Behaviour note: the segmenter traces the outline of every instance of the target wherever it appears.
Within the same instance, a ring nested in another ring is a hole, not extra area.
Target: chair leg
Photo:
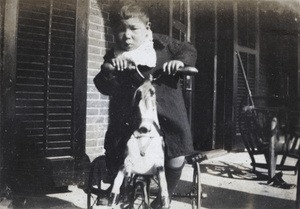
[[[275,153],[275,140],[277,139],[273,139],[276,137],[271,137],[270,142],[269,153],[268,172],[268,176],[270,180],[275,174],[276,167],[276,163],[277,157]]]
[[[285,145],[283,150],[284,150],[282,158],[280,164],[280,166],[285,166],[285,162],[288,157],[297,158],[299,158],[298,156],[300,155],[300,150],[298,146],[298,142],[299,138],[298,136],[294,134],[290,134],[288,137],[287,141],[286,139],[284,146]],[[295,176],[297,173],[299,162],[298,162],[299,160],[297,159],[297,161],[295,165]]]
[[[268,175],[269,179],[273,178],[274,174],[275,176],[276,166],[277,156],[275,151],[276,147],[277,139],[277,133],[274,133],[270,139],[269,146],[269,154],[268,159],[269,159],[267,163],[268,163]],[[271,130],[275,130],[277,127],[277,119],[273,117]]]
[[[288,139],[286,140],[285,141],[285,146],[286,144],[285,148],[280,164],[282,166],[284,165],[289,152],[289,147],[291,140],[292,142],[293,136],[291,135],[286,134],[286,136],[284,136]]]
[[[296,200],[296,209],[300,209],[300,177],[299,172],[300,174],[299,170],[300,172],[300,167],[298,167],[298,171],[297,184]]]

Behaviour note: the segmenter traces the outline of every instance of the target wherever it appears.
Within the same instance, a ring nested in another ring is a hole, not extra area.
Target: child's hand
[[[132,69],[133,66],[135,70],[134,63],[130,60],[126,59],[122,57],[116,57],[118,58],[113,58],[111,61],[112,65],[114,66],[116,70],[120,71],[124,71],[126,69]]]
[[[169,75],[175,75],[179,69],[180,68],[184,67],[184,63],[182,61],[176,60],[172,60],[163,64],[163,72],[168,74]]]

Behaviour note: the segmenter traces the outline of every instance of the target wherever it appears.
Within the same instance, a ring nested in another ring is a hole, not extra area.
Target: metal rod
[[[246,86],[249,96],[250,100],[252,106],[254,107],[254,102],[252,96],[251,89],[250,89],[247,77],[245,71],[241,58],[241,57],[238,51],[236,51],[237,56],[241,66],[242,71]]]
[[[212,122],[212,149],[216,149],[216,137],[217,119],[217,94],[218,94],[217,90],[217,86],[218,78],[217,80],[218,72],[218,18],[217,3],[215,0],[214,5],[214,63],[213,82],[213,103]]]

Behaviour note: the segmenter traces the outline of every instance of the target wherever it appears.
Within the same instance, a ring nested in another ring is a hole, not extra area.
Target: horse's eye
[[[150,93],[152,97],[155,93],[155,90],[154,89],[150,89]]]

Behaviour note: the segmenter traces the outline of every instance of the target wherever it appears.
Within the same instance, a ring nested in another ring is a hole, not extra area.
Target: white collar
[[[148,37],[142,45],[135,49],[130,51],[124,51],[119,49],[115,49],[114,53],[115,57],[117,57],[121,56],[128,60],[131,60],[136,66],[138,65],[142,65],[146,66],[151,67],[151,68],[156,66],[156,62],[157,58],[156,57],[156,53],[153,46],[153,40],[152,31],[149,31]]]

